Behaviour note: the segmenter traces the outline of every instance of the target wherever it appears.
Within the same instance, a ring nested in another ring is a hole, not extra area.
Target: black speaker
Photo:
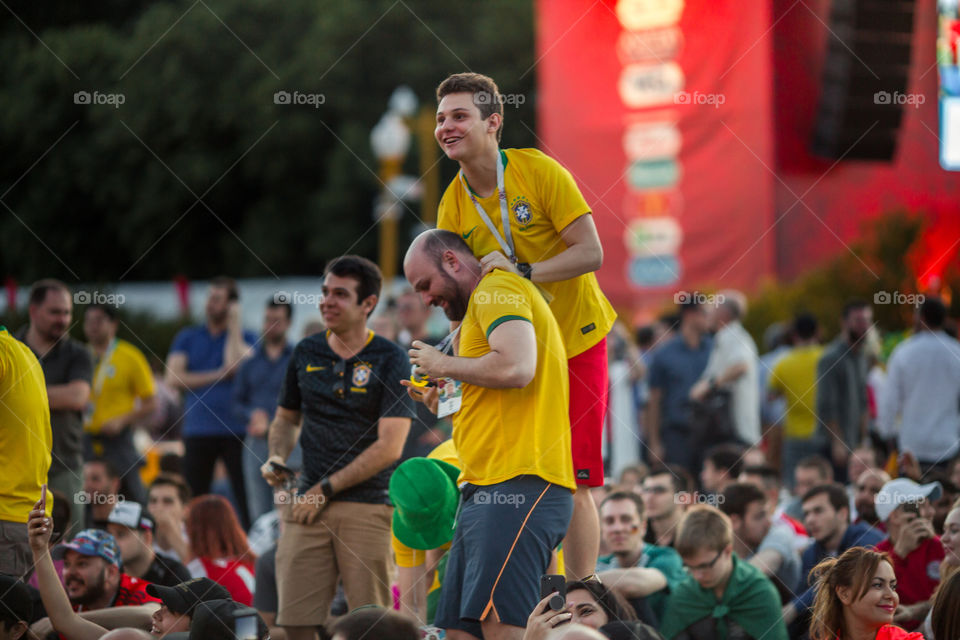
[[[915,0],[832,0],[828,45],[822,76],[822,90],[811,145],[812,153],[829,158],[845,158],[867,160],[893,160],[904,108],[917,99],[906,94],[909,74],[915,7]]]

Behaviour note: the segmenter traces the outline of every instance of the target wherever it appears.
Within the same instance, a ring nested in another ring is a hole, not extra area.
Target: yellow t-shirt
[[[30,510],[41,495],[41,485],[46,483],[51,462],[52,436],[49,407],[45,379],[40,363],[28,347],[11,336],[7,330],[0,328],[0,520],[26,524]],[[47,502],[47,514],[51,512],[54,497],[48,493]]]
[[[572,469],[567,358],[559,328],[544,298],[531,282],[518,275],[495,269],[483,278],[472,294],[459,333],[459,356],[477,358],[490,352],[488,337],[502,323],[513,321],[531,322],[536,333],[537,359],[535,377],[526,387],[518,389],[492,389],[463,383],[461,408],[453,417],[453,438],[463,466],[459,481],[480,485],[493,485],[524,474],[536,475],[545,480],[575,490],[575,482]]]
[[[125,340],[117,340],[116,348],[106,363],[101,359],[94,370],[90,401],[93,407],[93,412],[85,422],[84,428],[87,433],[98,434],[103,423],[112,418],[128,413],[133,410],[137,399],[149,398],[155,394],[155,389],[152,373],[146,359],[140,350]],[[102,375],[102,386],[97,386]]]
[[[769,383],[771,389],[784,396],[787,404],[787,411],[783,419],[783,429],[784,437],[792,439],[808,439],[814,435],[817,425],[816,409],[817,365],[824,348],[818,344],[794,349],[779,360],[771,372]]]
[[[556,161],[536,149],[507,149],[502,152],[505,158],[504,179],[514,245],[519,262],[534,263],[544,261],[567,249],[560,232],[581,215],[590,213],[590,209],[569,172]],[[601,290],[594,273],[588,273],[564,281],[536,283],[553,297],[550,306],[559,325],[568,357],[572,358],[598,343],[610,330],[617,315]],[[446,189],[438,209],[438,228],[460,233],[477,258],[502,249],[480,216],[458,175]],[[502,234],[502,219],[498,195],[495,191],[490,197],[477,199],[498,231]]]

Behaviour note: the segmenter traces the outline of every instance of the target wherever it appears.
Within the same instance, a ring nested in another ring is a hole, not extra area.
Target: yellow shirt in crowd
[[[521,321],[532,323],[536,335],[537,357],[535,377],[524,388],[492,389],[464,383],[462,391],[462,407],[453,416],[453,439],[463,467],[458,481],[481,485],[493,485],[524,474],[536,475],[549,482],[575,490],[575,482],[572,469],[567,358],[559,328],[543,296],[530,281],[518,275],[497,269],[483,277],[471,296],[459,333],[459,356],[478,358],[490,352],[488,337],[502,322]]]
[[[569,172],[556,161],[536,149],[508,149],[501,152],[504,158],[504,182],[508,203],[509,217],[516,253],[520,262],[533,263],[544,261],[567,249],[560,232],[581,215],[590,213],[590,209]],[[572,358],[600,342],[610,330],[617,315],[599,287],[593,272],[562,281],[536,283],[552,296],[550,307],[559,325],[568,357]],[[438,228],[458,232],[478,258],[502,249],[478,213],[458,176],[446,189],[438,209]],[[490,197],[476,199],[502,236],[502,218],[498,195],[495,191]]]
[[[783,433],[786,438],[803,440],[811,438],[815,434],[817,426],[816,408],[817,364],[823,352],[823,347],[819,345],[796,347],[781,358],[773,368],[769,381],[770,388],[784,397],[787,404],[787,411],[783,419]]]
[[[155,394],[155,389],[152,373],[145,357],[138,348],[124,340],[117,340],[113,354],[105,354],[94,370],[90,401],[93,407],[93,413],[85,421],[84,428],[86,432],[95,435],[99,433],[103,423],[110,419],[131,412],[135,407],[137,399],[149,398]]]
[[[0,328],[0,520],[21,523],[27,523],[29,513],[41,494],[41,485],[46,483],[51,462],[52,436],[48,398],[44,375],[39,361],[28,347],[11,336],[5,328]],[[47,514],[52,513],[53,495],[47,494]]]

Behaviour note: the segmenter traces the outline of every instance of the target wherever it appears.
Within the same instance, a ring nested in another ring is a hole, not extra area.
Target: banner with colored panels
[[[767,3],[726,0],[539,0],[538,5],[538,124],[542,150],[558,159],[572,172],[592,209],[606,255],[598,276],[602,287],[616,306],[657,305],[667,294],[680,289],[727,287],[750,289],[773,270],[773,134],[770,15]]]

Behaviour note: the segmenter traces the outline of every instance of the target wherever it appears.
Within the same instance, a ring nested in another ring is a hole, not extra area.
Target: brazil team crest
[[[533,213],[531,205],[524,196],[518,196],[511,204],[511,209],[519,226],[522,230],[531,225]]]
[[[371,375],[371,368],[365,364],[359,364],[354,367],[352,379],[353,386],[358,387],[365,387],[369,382]]]

